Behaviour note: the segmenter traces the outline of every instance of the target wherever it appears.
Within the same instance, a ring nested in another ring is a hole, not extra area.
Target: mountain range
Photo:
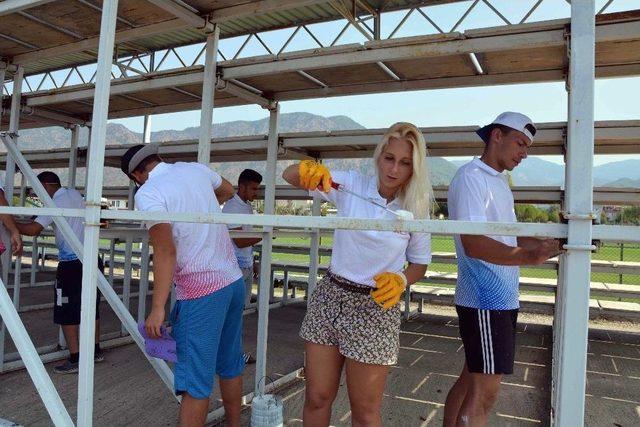
[[[511,173],[513,184],[521,186],[560,186],[564,179],[564,166],[538,157],[528,157]],[[281,114],[279,126],[282,133],[293,132],[366,129],[348,116],[325,117],[303,112]],[[601,186],[640,188],[640,159],[629,159],[621,161],[608,163],[594,167],[594,185]],[[21,130],[19,144],[22,149],[47,149],[68,147],[70,143],[70,131],[59,127]],[[225,137],[266,134],[268,130],[268,118],[254,121],[241,120],[214,124],[212,133],[216,137]],[[458,159],[450,160],[442,158],[430,157],[429,162],[433,185],[444,185],[448,184],[459,166],[466,162]],[[122,124],[110,123],[107,128],[107,145],[133,144],[142,142],[142,134],[132,131]],[[163,130],[151,133],[151,140],[160,142],[167,141],[197,139],[199,135],[199,127],[189,127],[181,130]],[[264,162],[254,162],[217,163],[214,168],[233,182],[244,168],[248,167],[264,171]],[[371,159],[336,159],[325,162],[332,169],[355,169],[367,174],[371,174],[372,166]],[[105,185],[126,185],[126,178],[118,171],[108,167],[105,171]],[[88,133],[85,129],[81,129],[79,146],[86,145]],[[66,180],[67,170],[60,171],[61,179]],[[78,179],[82,183],[84,170],[80,169]],[[285,167],[287,162],[279,162],[279,172]],[[3,152],[5,147],[0,147]]]

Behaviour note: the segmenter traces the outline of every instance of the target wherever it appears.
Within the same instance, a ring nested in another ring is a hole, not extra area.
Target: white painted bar
[[[197,161],[209,166],[211,155],[211,144],[215,86],[216,78],[216,70],[218,43],[220,33],[220,29],[217,24],[213,33],[208,35],[206,44],[205,55],[205,66],[202,83],[203,87],[200,121],[200,130]]]
[[[311,298],[310,297],[315,289],[317,283],[317,279],[319,259],[319,253],[320,229],[313,229],[311,234],[309,254],[310,255],[309,274],[309,281],[307,293],[308,296],[307,303],[308,304]],[[320,216],[321,212],[321,200],[318,195],[314,195],[312,207],[312,216]]]
[[[79,127],[76,125],[71,128],[71,144],[69,154],[69,169],[68,188],[76,188],[77,186],[76,179],[77,181],[77,174],[78,152],[79,131]]]
[[[563,275],[557,297],[560,307],[554,324],[559,328],[554,334],[554,369],[552,409],[552,425],[566,427],[584,424],[584,419],[589,313],[589,290],[591,267],[591,251],[577,248],[591,246],[592,224],[590,217],[593,207],[592,178],[593,173],[594,129],[595,32],[595,0],[572,1],[571,9],[568,140],[566,178],[567,185],[565,210],[568,214],[568,248],[563,258]]]
[[[255,395],[261,395],[265,394],[266,372],[266,366],[268,331],[269,299],[272,282],[271,275],[272,227],[265,227],[263,237],[258,296],[258,323],[255,380]],[[269,121],[269,132],[267,158],[267,162],[265,174],[265,190],[264,211],[266,215],[273,215],[275,211],[275,189],[278,143],[279,104],[274,109],[270,110]],[[244,215],[249,217],[255,215]]]
[[[86,188],[85,195],[86,204],[85,215],[85,224],[82,282],[80,333],[79,339],[80,343],[77,413],[77,423],[80,427],[91,426],[93,421],[94,355],[95,322],[98,267],[101,196],[104,168],[104,154],[112,63],[118,6],[118,0],[103,2],[101,18],[97,68],[96,75],[95,96],[93,105],[91,134],[88,153]],[[75,252],[80,257],[81,253]]]
[[[139,282],[138,301],[138,313],[137,318],[138,322],[145,320],[146,308],[146,298],[148,294],[149,272],[149,243],[147,238],[142,242],[141,251],[141,262]]]
[[[54,0],[6,0],[1,2],[0,3],[0,16],[6,15],[14,13],[31,8],[49,3]]]
[[[16,134],[19,129],[19,125],[21,102],[21,93],[24,74],[24,68],[19,65],[14,75],[9,122],[9,132]],[[13,205],[15,166],[15,159],[8,153],[5,172],[4,194],[9,206]],[[2,255],[3,273],[3,283],[8,283],[8,276],[12,266],[12,258],[10,237],[8,232],[2,226],[5,239],[5,245],[7,249]],[[0,372],[2,371],[4,360],[4,350],[5,326],[0,318]],[[19,287],[14,289],[14,305],[18,310],[19,298],[20,292]],[[18,276],[16,280],[14,277],[14,284],[19,283],[20,277]],[[16,269],[18,264],[18,258],[16,258]],[[0,81],[1,86],[4,81]]]

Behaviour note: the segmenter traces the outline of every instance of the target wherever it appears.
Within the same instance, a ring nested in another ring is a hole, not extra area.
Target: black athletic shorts
[[[456,309],[459,317],[459,329],[464,347],[468,371],[473,373],[496,374],[512,374],[513,370],[515,354],[515,343],[518,309],[512,310],[487,310],[465,307],[456,305]]]
[[[60,325],[80,325],[80,319],[81,300],[82,280],[82,262],[78,260],[71,261],[59,261],[56,273],[56,282],[54,288],[54,323]],[[99,310],[100,293],[98,290],[96,301],[96,319],[100,319]],[[102,262],[98,259],[98,266],[101,272],[104,271]]]

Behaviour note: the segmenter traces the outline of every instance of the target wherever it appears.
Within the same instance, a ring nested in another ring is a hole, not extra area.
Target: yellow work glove
[[[314,190],[318,189],[324,192],[328,192],[331,188],[331,175],[328,169],[323,165],[311,160],[305,160],[299,163],[299,173],[300,183],[303,188],[310,190]]]
[[[389,272],[383,272],[373,277],[376,283],[376,289],[371,291],[371,295],[377,304],[386,310],[396,305],[399,301],[407,285],[407,280],[405,276],[402,272],[397,273]]]

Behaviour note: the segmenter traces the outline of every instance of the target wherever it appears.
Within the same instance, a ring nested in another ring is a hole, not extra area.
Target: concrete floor
[[[383,404],[383,424],[391,426],[421,426],[442,424],[444,398],[463,365],[463,353],[458,335],[455,311],[446,307],[427,306],[426,314],[418,316],[403,325],[399,363],[391,369]],[[640,334],[637,324],[615,324],[600,322],[590,331],[587,381],[586,426],[640,426]],[[175,425],[178,408],[176,400],[156,375],[134,344],[107,350],[105,362],[95,366],[94,425]],[[515,374],[505,379],[490,425],[548,425],[550,408],[551,342],[550,317],[522,314],[518,328]],[[274,380],[301,367],[303,363],[303,343],[296,334],[305,312],[304,303],[271,310],[269,323],[268,376]],[[7,419],[22,425],[52,425],[26,370],[0,374],[0,419]],[[58,330],[51,322],[51,310],[39,310],[21,314],[22,318],[36,346],[56,343]],[[284,398],[286,426],[301,425],[302,408],[304,397],[304,379],[300,379],[277,392]],[[77,375],[62,376],[51,373],[55,362],[45,365],[72,417],[76,415]],[[350,425],[350,415],[344,377],[333,410],[332,424],[337,426]],[[245,316],[245,349],[255,353],[257,314]],[[29,289],[23,293],[23,304],[45,301],[52,296],[50,287]],[[110,308],[102,304],[102,333],[117,332],[120,326]],[[249,365],[244,376],[244,392],[252,392],[254,385],[254,365]],[[215,390],[210,409],[219,407],[219,391]],[[250,407],[243,414],[243,425],[250,424]],[[7,352],[15,351],[8,336],[6,342]],[[132,312],[136,312],[137,300],[132,298]],[[612,328],[623,329],[613,333]]]

